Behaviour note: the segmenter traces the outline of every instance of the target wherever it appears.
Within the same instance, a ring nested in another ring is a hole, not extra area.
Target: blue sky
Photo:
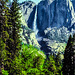
[[[37,4],[42,0],[30,0],[28,1],[32,1],[36,3]],[[24,1],[27,1],[25,0],[19,0],[20,4],[21,3]],[[11,0],[11,1],[12,1],[13,0]]]
[[[32,1],[36,3],[36,4],[40,2],[42,0],[30,0]],[[26,0],[24,0],[19,0],[19,2],[22,2]]]

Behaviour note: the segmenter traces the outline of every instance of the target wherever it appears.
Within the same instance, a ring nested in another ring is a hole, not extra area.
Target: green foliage
[[[61,65],[59,65],[59,69],[57,69],[56,62],[55,61],[55,57],[52,55],[49,56],[49,59],[46,59],[46,57],[44,53],[36,48],[30,45],[24,45],[24,43],[21,47],[21,49],[18,53],[18,54],[17,58],[16,56],[13,62],[12,60],[11,67],[11,72],[10,70],[11,74],[18,74],[23,75],[21,74],[28,75],[62,75],[61,72]]]
[[[57,59],[58,56],[55,57],[54,55],[51,54],[48,59],[47,58],[44,65],[44,72],[45,72],[45,75],[61,75],[61,69],[62,69],[62,65],[61,64],[59,64],[59,61]],[[57,60],[57,61],[56,60]],[[60,60],[61,61],[61,60]]]
[[[55,59],[57,71],[57,73],[60,73],[57,75],[61,75],[62,65],[62,60],[61,55],[62,54],[58,53]]]
[[[19,51],[19,56],[15,58],[15,60],[13,62],[12,67],[14,68],[14,72],[16,72],[16,74],[20,73],[18,74],[22,73],[33,74],[35,75],[37,73],[41,73],[39,72],[43,69],[43,65],[46,57],[45,56],[43,52],[39,51],[37,51],[39,50],[34,47],[30,45],[24,45],[23,43],[20,53]],[[13,66],[13,64],[14,64],[14,65]],[[15,66],[16,66],[16,67],[15,68]]]
[[[53,75],[56,71],[56,69],[54,57],[53,55],[50,55],[48,60],[46,60],[46,64],[45,67],[48,71],[48,74],[52,74],[53,72]]]
[[[8,71],[4,70],[2,70],[2,75],[9,75]]]

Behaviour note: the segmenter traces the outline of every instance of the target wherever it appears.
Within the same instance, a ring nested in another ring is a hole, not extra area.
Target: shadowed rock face
[[[37,22],[38,20],[38,28],[43,31],[44,30],[49,27],[58,27],[59,28],[63,26],[69,27],[71,25],[75,22],[75,16],[74,18],[75,15],[73,6],[71,1],[69,0],[52,0],[54,1],[50,0],[44,0],[46,1],[41,1],[38,5],[38,17],[37,15],[38,19]],[[41,29],[40,27],[41,25]]]

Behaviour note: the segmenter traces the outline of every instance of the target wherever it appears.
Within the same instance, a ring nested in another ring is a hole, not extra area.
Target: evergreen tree
[[[8,63],[6,61],[6,60],[7,56],[6,58],[8,51],[6,50],[7,48],[7,40],[9,39],[8,28],[9,30],[8,22],[8,18],[7,17],[8,13],[8,9],[7,4],[8,0],[0,0],[0,75],[2,74],[1,71],[2,73],[1,68],[4,69],[5,69],[4,64]]]
[[[12,4],[9,11],[10,15],[9,13],[8,19],[9,31],[8,30],[9,35],[9,39],[7,40],[9,55],[9,64],[7,68],[9,69],[6,69],[10,72],[8,73],[11,74],[11,70],[12,71],[14,67],[12,65],[13,62],[12,62],[18,54],[18,51],[21,50],[21,47],[20,34],[19,35],[21,27],[21,23],[20,19],[21,17],[19,12],[20,8],[17,0],[13,0]]]
[[[73,65],[74,69],[74,75],[75,75],[75,33],[73,37],[74,44],[72,45],[74,45],[73,49],[74,47],[74,52],[73,61],[74,67]]]
[[[55,59],[56,60],[55,64],[56,62],[56,66],[58,75],[61,75],[62,63],[61,57],[61,53],[58,52],[58,53]]]
[[[71,75],[75,75],[75,35],[74,33],[72,40],[72,44],[71,51],[70,56],[71,54],[71,62],[70,71],[70,75],[73,74]]]
[[[1,68],[7,70],[9,70],[10,72],[10,70],[12,66],[11,67],[12,59],[14,59],[14,58],[17,54],[18,50],[22,49],[21,48],[20,44],[21,44],[19,32],[20,32],[21,25],[20,16],[21,18],[19,11],[20,7],[19,9],[19,5],[17,1],[18,0],[13,0],[12,7],[10,8],[10,12],[7,6],[7,4],[8,0],[1,0],[0,3],[0,75],[2,74],[1,69]]]
[[[62,67],[63,73],[65,75],[74,75],[74,56],[75,44],[74,46],[75,40],[74,42],[75,37],[72,38],[70,34],[70,36],[67,44],[64,55],[63,68]]]
[[[20,51],[21,47],[20,35],[19,35],[21,27],[21,23],[20,19],[21,17],[19,12],[20,8],[18,2],[18,0],[13,0],[11,8],[10,7],[11,20],[10,19],[12,27],[11,28],[11,33],[12,31],[10,38],[14,40],[11,40],[14,42],[10,43],[13,45],[10,47],[12,51],[12,58],[13,56],[12,60],[14,58],[14,54],[15,56],[18,51],[19,49]]]

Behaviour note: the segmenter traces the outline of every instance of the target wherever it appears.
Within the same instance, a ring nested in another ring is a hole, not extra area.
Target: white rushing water
[[[38,37],[37,32],[38,34],[37,22],[37,5],[36,7],[35,16],[34,17],[33,26],[33,30],[36,36],[36,39]]]

